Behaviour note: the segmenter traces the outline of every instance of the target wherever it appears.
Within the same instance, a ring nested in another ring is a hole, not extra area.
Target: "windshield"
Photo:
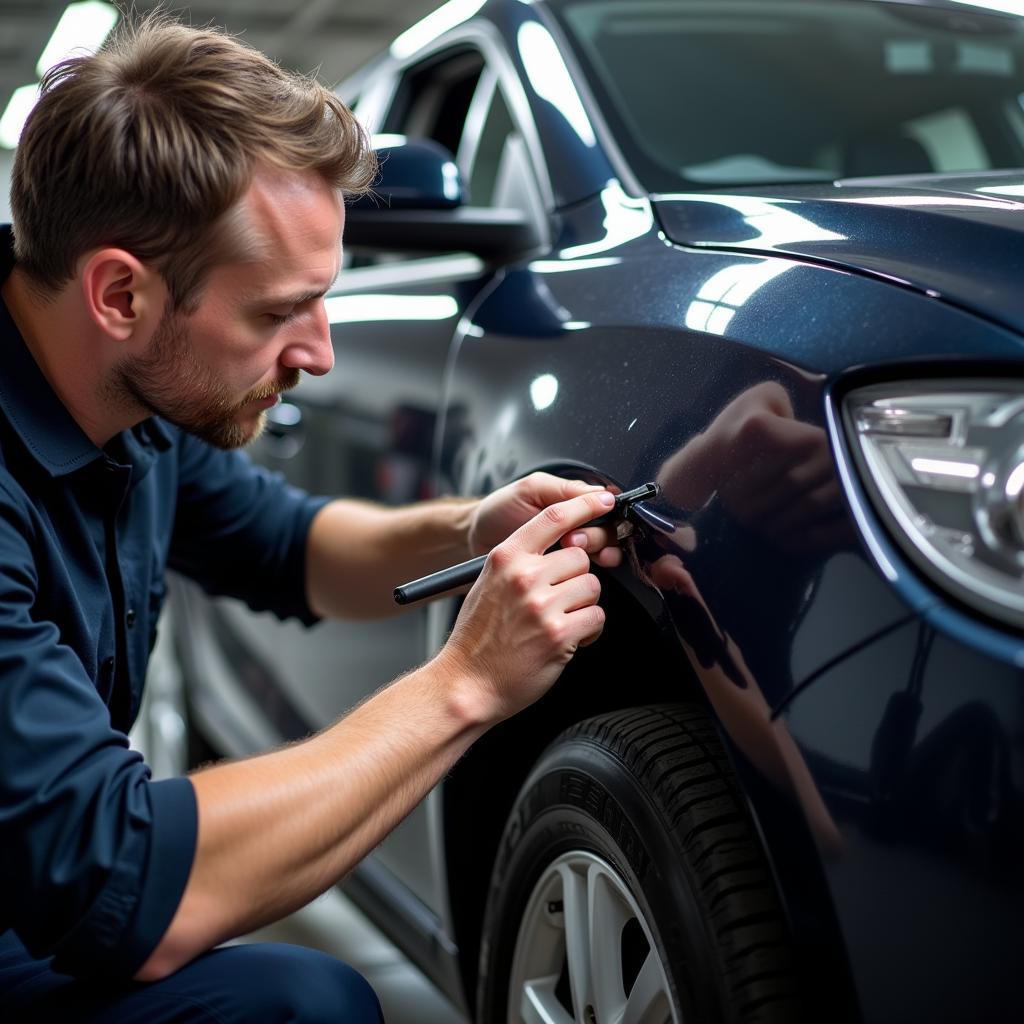
[[[550,0],[570,38],[612,132],[641,182],[651,191],[832,180],[843,177],[988,170],[1024,166],[1024,17],[991,14],[963,4],[928,5],[858,0]]]

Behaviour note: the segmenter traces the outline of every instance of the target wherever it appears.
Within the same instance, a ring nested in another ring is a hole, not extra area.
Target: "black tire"
[[[478,992],[478,1022],[488,1024],[518,1021],[526,985],[509,992],[512,973],[528,970],[536,956],[563,958],[556,995],[571,1021],[605,1024],[595,1006],[574,1007],[564,950],[570,912],[557,897],[559,879],[576,870],[605,879],[604,864],[622,884],[638,921],[627,921],[617,940],[621,948],[622,999],[627,997],[646,943],[660,960],[662,985],[653,1017],[676,1022],[726,1022],[730,1024],[790,1024],[800,1018],[789,935],[769,866],[724,750],[707,713],[696,705],[670,705],[626,710],[589,719],[564,732],[544,753],[522,788],[503,835],[492,876],[483,931]],[[564,935],[556,936],[560,913]]]

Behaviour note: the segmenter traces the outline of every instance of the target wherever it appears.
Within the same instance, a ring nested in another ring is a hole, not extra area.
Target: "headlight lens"
[[[930,577],[961,600],[1002,621],[1024,628],[1024,383],[995,380],[959,380],[954,382],[918,381],[863,388],[849,394],[842,405],[846,430],[860,457],[873,500],[907,554]]]

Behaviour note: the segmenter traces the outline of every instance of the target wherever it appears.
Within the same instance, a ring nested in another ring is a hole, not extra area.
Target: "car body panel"
[[[1018,330],[1024,325],[1024,300],[1019,285],[1024,269],[1024,193],[1017,173],[995,173],[988,175],[938,176],[928,185],[918,177],[839,182],[834,185],[776,189],[769,197],[750,194],[659,197],[655,206],[668,238],[692,246],[790,255],[872,275],[930,293]]]
[[[478,306],[458,348],[447,390],[445,450],[453,459],[442,471],[464,493],[484,493],[530,470],[576,464],[597,468],[596,477],[627,487],[662,476],[674,453],[703,431],[736,395],[774,380],[792,396],[796,417],[826,436],[830,383],[853,366],[891,367],[893,375],[940,360],[971,358],[1019,373],[1020,338],[933,298],[868,277],[796,261],[667,248],[652,229],[648,235],[574,260],[539,259],[510,270]],[[890,694],[906,690],[910,668],[904,649],[919,628],[916,612],[942,605],[929,587],[922,602],[916,578],[894,591],[870,550],[850,538],[830,550],[786,551],[718,516],[702,513],[696,548],[672,504],[658,498],[645,506],[679,525],[680,539],[652,530],[653,543],[623,575],[642,575],[663,552],[684,558],[718,626],[733,638],[770,707],[786,706],[781,718],[809,763],[827,815],[843,833],[842,852],[820,835],[817,800],[805,816],[806,845],[827,847],[826,874],[843,931],[864,921],[848,879],[861,873],[910,870],[915,857],[894,845],[886,868],[886,844],[862,839],[860,820],[847,814],[844,789],[834,801],[829,794],[847,774],[818,755],[828,748],[841,768],[863,772]],[[874,890],[887,922],[884,959],[857,935],[863,963],[855,964],[857,990],[869,1001],[869,1020],[891,1020],[880,985],[893,947],[912,947],[923,924],[910,902],[883,912],[885,886]],[[1004,665],[988,667],[992,714],[1019,764],[1021,639],[999,631]],[[921,718],[919,736],[943,731],[964,712],[956,696],[963,684],[949,678],[928,688],[947,691]],[[773,774],[757,764],[742,722],[724,715],[719,694],[707,692],[745,773]],[[940,929],[947,956],[976,957],[976,933],[987,913],[981,903],[969,916],[973,928],[958,932],[957,918]],[[608,211],[596,200],[603,217],[581,209],[566,222],[575,244],[586,247],[586,224],[606,224]],[[1007,992],[1016,969],[1007,961],[985,965],[993,991]],[[985,627],[948,618],[933,625],[971,644]],[[685,640],[695,624],[669,602],[666,617]],[[938,856],[937,841],[920,829],[912,836],[929,864]],[[754,806],[762,823],[777,814],[776,793]],[[795,872],[808,854],[802,848],[777,868],[783,877]],[[792,700],[802,681],[838,657],[838,664]],[[620,287],[623,262],[636,269],[627,291]],[[935,1005],[930,1019],[956,1019]],[[666,678],[660,692],[671,700],[674,684]],[[778,841],[770,845],[777,860],[787,855]],[[971,875],[953,867],[961,889]],[[849,866],[847,860],[868,857],[871,866]],[[755,454],[746,470],[764,474]],[[990,883],[979,861],[977,885]],[[872,643],[872,637],[891,628],[895,632]],[[826,680],[844,679],[834,692]]]

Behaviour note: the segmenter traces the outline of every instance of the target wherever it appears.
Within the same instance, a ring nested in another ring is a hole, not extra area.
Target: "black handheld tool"
[[[394,591],[394,599],[397,604],[404,605],[436,596],[474,582],[483,569],[487,556],[483,555],[396,587]],[[586,523],[584,527],[607,525],[623,520],[631,507],[638,502],[656,496],[660,488],[656,483],[648,483],[615,496],[615,504],[608,512]]]

